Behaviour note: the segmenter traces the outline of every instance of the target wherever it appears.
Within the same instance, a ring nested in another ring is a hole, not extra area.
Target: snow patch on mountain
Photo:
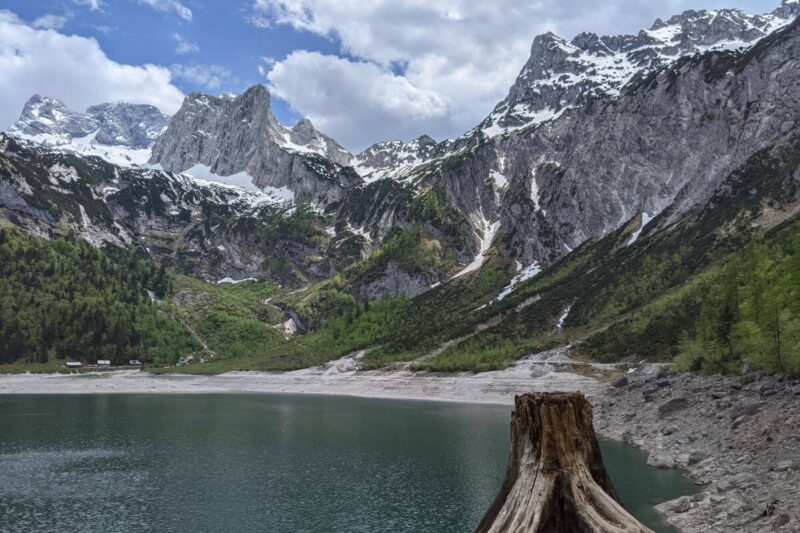
[[[564,310],[560,316],[556,326],[557,326],[558,329],[562,329],[565,321],[568,316],[571,309],[571,305],[568,305]]]
[[[493,223],[491,223],[484,218],[481,221],[483,230],[483,234],[481,238],[479,253],[475,256],[474,260],[450,279],[455,279],[468,273],[478,270],[482,265],[485,259],[485,254],[490,248],[493,242],[495,236],[500,227],[500,220]]]
[[[501,190],[507,188],[508,184],[508,181],[505,175],[498,171],[494,169],[490,171],[490,177],[493,181],[497,190]]]
[[[253,183],[253,178],[247,172],[243,171],[233,174],[227,176],[223,176],[212,172],[208,166],[198,163],[182,172],[183,173],[204,180],[224,184],[236,186],[249,191],[258,191],[258,189]]]
[[[512,293],[515,288],[521,283],[530,279],[531,279],[541,272],[540,266],[537,261],[523,268],[517,275],[513,277],[509,284],[504,287],[495,299],[494,301],[500,301]]]
[[[94,156],[99,157],[115,165],[127,167],[146,165],[151,153],[149,148],[137,149],[124,146],[105,145],[97,142],[96,137],[99,130],[93,132],[86,136],[73,138],[65,135],[44,133],[32,135],[13,133],[18,139],[28,141],[57,151],[76,154],[82,156]]]
[[[655,218],[655,215],[651,215],[645,212],[641,213],[641,222],[638,228],[631,236],[626,246],[629,246],[636,242],[639,237],[645,226]]]

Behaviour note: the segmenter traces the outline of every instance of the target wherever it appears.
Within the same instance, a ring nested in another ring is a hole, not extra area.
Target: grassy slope
[[[281,326],[283,321],[282,312],[270,300],[278,294],[278,288],[274,284],[259,282],[215,285],[180,276],[175,283],[174,309],[182,319],[206,344],[208,351],[204,357],[206,362],[182,366],[180,372],[199,373],[217,373],[232,370],[290,370],[316,365],[368,346],[375,342],[376,337],[389,328],[397,310],[406,306],[408,301],[402,298],[391,299],[365,304],[358,304],[330,320],[317,332],[306,335],[286,336]],[[174,369],[162,369],[156,371],[174,371]]]

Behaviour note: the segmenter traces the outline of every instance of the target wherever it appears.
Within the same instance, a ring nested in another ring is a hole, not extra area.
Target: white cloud
[[[192,21],[193,16],[192,11],[178,0],[138,0],[140,4],[148,5],[159,11],[166,12],[173,12],[186,21]]]
[[[175,54],[182,55],[193,53],[199,52],[199,46],[195,43],[191,42],[187,40],[179,34],[175,33],[173,37],[176,42]]]
[[[0,10],[0,81],[0,114],[0,128],[4,128],[17,118],[26,100],[35,93],[56,97],[73,109],[80,110],[97,103],[118,100],[155,105],[166,113],[174,113],[182,102],[183,93],[171,83],[171,75],[168,69],[152,65],[130,66],[111,61],[104,53],[95,39],[61,34],[53,30],[40,30],[27,25],[11,12]]]
[[[229,70],[222,66],[218,65],[191,65],[175,64],[169,67],[174,77],[198,86],[213,90],[219,89],[225,85],[239,83]]]
[[[33,28],[46,29],[51,29],[60,30],[66,23],[69,17],[50,14],[46,14],[35,19],[32,24]]]
[[[339,44],[343,53],[355,58],[354,64],[364,60],[380,66],[360,73],[377,79],[361,79],[358,83],[373,87],[384,83],[388,72],[398,74],[395,86],[403,80],[420,93],[435,96],[447,105],[446,128],[437,128],[439,136],[457,136],[480,122],[505,95],[528,57],[533,36],[550,30],[569,38],[581,31],[604,33],[635,32],[650,25],[657,16],[666,17],[688,8],[712,7],[731,3],[753,8],[752,0],[726,0],[608,0],[600,3],[583,0],[402,0],[253,0],[253,8],[248,20],[260,27],[284,25],[326,37]],[[286,60],[276,64],[269,78],[274,87],[300,114],[327,116],[346,114],[334,105],[351,100],[330,90],[319,91],[325,84],[324,74],[311,71],[292,53],[293,61]],[[371,115],[357,106],[349,110],[349,130],[359,129],[363,132],[350,138],[358,147],[377,139],[375,129],[383,130],[382,124],[395,117],[395,110],[377,105],[369,108]],[[391,137],[438,133],[421,121],[413,132],[402,130]],[[301,75],[306,76],[305,83],[283,86]],[[337,127],[329,120],[329,133],[335,136]],[[318,91],[313,99],[304,93],[311,90]]]
[[[289,102],[297,111],[311,119],[316,126],[346,145],[362,148],[368,143],[382,138],[413,135],[421,127],[431,130],[441,130],[452,126],[449,121],[452,114],[446,101],[434,92],[416,87],[404,77],[395,75],[372,63],[349,61],[339,57],[304,51],[295,51],[283,61],[276,63],[268,75],[271,91],[277,96]]]
[[[75,4],[88,6],[92,10],[98,10],[101,8],[102,4],[101,0],[73,0]]]
[[[263,56],[260,58],[262,63],[257,66],[257,70],[262,77],[267,77],[271,69],[277,62],[274,58],[270,57]]]

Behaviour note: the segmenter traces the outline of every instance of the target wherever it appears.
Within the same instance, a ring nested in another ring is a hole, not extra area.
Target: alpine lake
[[[470,532],[498,492],[506,468],[509,449],[509,420],[511,407],[437,402],[306,395],[248,394],[200,394],[186,395],[0,395],[0,532],[48,532],[119,533],[136,532],[366,532]],[[642,451],[616,442],[601,441],[604,460],[626,509],[657,532],[671,531],[652,506],[698,489],[678,471],[650,468]]]

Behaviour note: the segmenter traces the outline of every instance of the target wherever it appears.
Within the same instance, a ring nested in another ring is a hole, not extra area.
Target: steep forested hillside
[[[26,361],[44,363],[51,359],[93,361],[100,359],[110,359],[117,364],[136,358],[160,364],[172,364],[181,356],[196,349],[200,346],[183,326],[150,301],[167,297],[171,289],[170,277],[164,269],[133,254],[117,250],[107,253],[68,237],[49,241],[3,225],[0,229],[0,362]]]

